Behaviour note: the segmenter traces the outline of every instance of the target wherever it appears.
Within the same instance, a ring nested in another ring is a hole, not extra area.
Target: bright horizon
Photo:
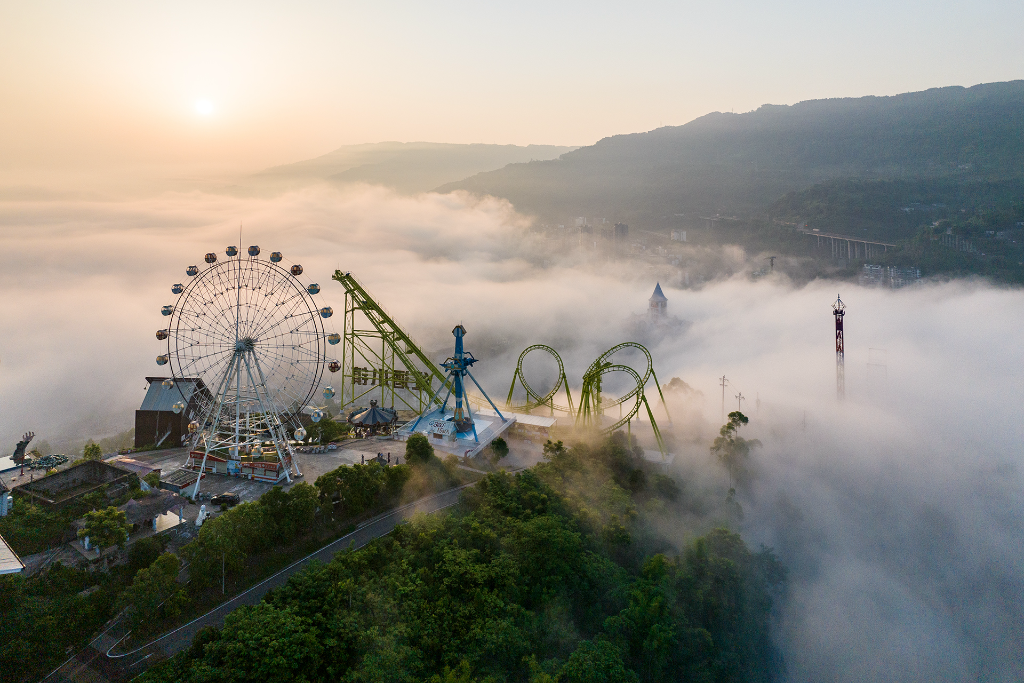
[[[0,12],[0,87],[5,94],[0,131],[0,170],[11,184],[24,177],[44,184],[49,173],[115,168],[180,168],[182,172],[244,172],[318,156],[343,145],[395,140],[463,143],[587,145],[607,136],[681,124],[713,111],[748,111],[766,103],[789,104],[808,99],[889,95],[936,87],[1011,80],[1024,76],[1024,54],[1017,43],[1024,17],[1020,4],[990,0],[963,7],[950,3],[929,6],[927,15],[907,1],[835,8],[798,2],[769,8],[751,3],[709,6],[654,3],[629,8],[603,4],[519,4],[514,7],[458,3],[429,8],[399,1],[367,7],[318,1],[294,5],[184,2],[169,8],[116,1],[86,5],[59,1],[6,5]]]

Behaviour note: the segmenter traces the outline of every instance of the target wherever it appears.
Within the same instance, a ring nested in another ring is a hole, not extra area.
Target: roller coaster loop
[[[563,362],[556,351],[547,345],[536,344],[526,348],[519,357],[506,402],[508,406],[513,407],[513,393],[518,379],[528,395],[525,404],[515,406],[516,409],[529,411],[542,406],[548,406],[553,412],[557,410],[571,415],[575,413],[567,379],[565,374]],[[523,369],[523,361],[530,351],[541,350],[546,352],[554,358],[558,366],[558,380],[547,394],[542,396],[527,383]],[[554,397],[562,386],[565,390],[568,407],[559,405],[554,402]]]
[[[612,432],[627,424],[631,424],[632,419],[638,414],[642,403],[648,415],[659,449],[663,455],[668,453],[650,406],[643,391],[642,379],[635,369],[628,366],[606,362],[599,366],[588,371],[584,378],[580,410],[577,416],[577,425],[589,425],[595,418],[603,413],[602,409],[623,403],[631,397],[636,396],[636,400],[632,407],[614,423],[602,431]],[[633,377],[636,382],[636,388],[625,396],[606,405],[600,403],[600,376],[611,372],[625,372]]]
[[[539,344],[527,347],[520,355],[507,398],[507,404],[511,409],[530,410],[544,406],[567,413],[574,418],[577,426],[594,426],[600,424],[600,417],[610,408],[632,402],[632,406],[614,423],[602,431],[613,431],[624,425],[631,425],[632,419],[638,416],[642,404],[645,408],[661,452],[666,453],[664,443],[644,390],[649,380],[653,378],[670,424],[671,418],[653,367],[653,360],[649,351],[642,344],[624,341],[601,354],[584,373],[582,393],[578,410],[574,410],[571,395],[562,360],[553,348]],[[523,367],[524,358],[535,349],[545,351],[554,358],[558,365],[558,379],[550,391],[542,395],[527,383]],[[612,372],[624,372],[632,376],[636,384],[634,388],[617,399],[606,399],[601,394],[602,376]],[[611,362],[610,357],[624,349],[635,349],[643,353],[647,363],[642,375],[636,370],[626,365]],[[512,400],[517,381],[523,386],[527,395],[525,404],[513,405]],[[555,404],[555,396],[563,386],[566,391],[568,407]]]

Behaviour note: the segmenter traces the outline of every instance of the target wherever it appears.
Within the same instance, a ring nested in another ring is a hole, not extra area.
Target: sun
[[[197,113],[206,116],[212,114],[214,110],[213,103],[205,99],[200,99],[195,102],[194,106]]]

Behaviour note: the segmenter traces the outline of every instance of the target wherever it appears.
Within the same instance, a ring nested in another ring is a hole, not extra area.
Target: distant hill
[[[646,133],[614,136],[550,160],[514,164],[438,187],[440,192],[461,189],[508,198],[521,211],[556,220],[577,216],[600,216],[656,228],[678,223],[681,218],[719,213],[744,216],[762,214],[786,194],[840,179],[919,181],[923,179],[943,179],[948,194],[957,183],[1003,183],[1024,178],[1024,80],[969,87],[948,87],[894,96],[814,100],[788,106],[766,105],[745,114],[711,113],[681,126],[660,128]],[[796,209],[792,196],[787,208]]]
[[[319,182],[345,183],[364,182],[389,186],[404,192],[428,191],[438,186],[482,172],[501,168],[509,164],[553,159],[577,148],[562,146],[538,145],[521,146],[511,145],[384,142],[380,143],[345,146],[317,158],[268,169],[249,178],[249,183],[267,189],[287,189]]]

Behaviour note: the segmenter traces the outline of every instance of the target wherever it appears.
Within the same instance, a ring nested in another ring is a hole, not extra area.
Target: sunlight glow
[[[195,102],[195,111],[201,115],[209,115],[213,113],[214,107],[212,103],[208,100],[202,99]]]

